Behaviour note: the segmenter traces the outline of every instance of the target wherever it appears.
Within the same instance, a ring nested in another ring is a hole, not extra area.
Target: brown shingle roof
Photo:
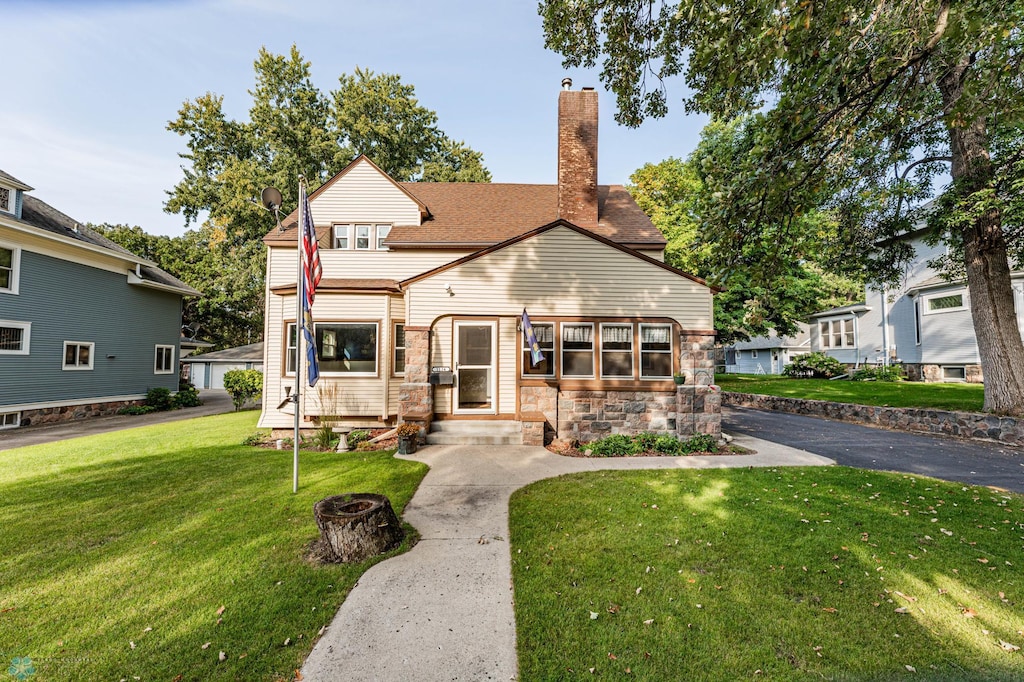
[[[385,243],[392,248],[449,248],[456,247],[481,248],[501,242],[557,220],[557,185],[488,183],[398,183],[405,190],[426,206],[430,215],[420,226],[394,226]],[[630,248],[649,249],[663,248],[666,242],[664,237],[621,185],[603,185],[598,188],[599,225],[592,232]],[[275,227],[263,240],[273,245],[294,245],[296,240],[294,217],[289,217],[282,232]]]

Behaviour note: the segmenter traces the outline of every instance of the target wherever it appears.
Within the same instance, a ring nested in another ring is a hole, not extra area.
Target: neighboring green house
[[[196,290],[27,193],[33,188],[0,170],[0,429],[110,414],[126,404],[143,398],[149,388],[162,387],[177,391],[180,357],[179,346],[183,297],[201,295]]]

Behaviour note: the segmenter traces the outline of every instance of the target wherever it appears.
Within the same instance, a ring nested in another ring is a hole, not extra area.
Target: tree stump
[[[314,515],[322,538],[326,560],[333,562],[358,562],[394,548],[400,544],[405,534],[387,496],[369,493],[347,493],[326,498],[314,504]]]

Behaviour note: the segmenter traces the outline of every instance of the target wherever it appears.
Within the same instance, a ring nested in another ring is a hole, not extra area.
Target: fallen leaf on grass
[[[973,618],[977,615],[975,610],[968,608],[967,608],[962,611],[963,616],[969,618]]]
[[[826,607],[822,609],[824,612],[831,613],[837,613],[837,609],[832,607]]]
[[[608,658],[611,660],[617,660],[617,656],[616,656],[612,653],[608,653]]]
[[[222,605],[219,609],[218,608],[215,615],[220,616],[225,612],[226,608],[226,607]]]
[[[894,591],[893,593],[909,602],[916,602],[918,598],[906,595],[899,591]]]
[[[905,668],[910,672],[915,673],[917,672],[916,668],[910,665],[905,665]]]
[[[980,563],[985,564],[989,563],[989,560],[986,558],[980,558],[976,560]]]
[[[286,647],[291,645],[292,641],[290,638],[286,638],[283,644],[283,646],[285,646]]]
[[[645,625],[649,625],[653,624],[654,620],[655,619],[650,619],[643,621],[644,626]]]
[[[1020,650],[1020,647],[1010,643],[1000,640],[999,643],[1002,649],[1009,652],[1015,652]]]
[[[590,619],[592,620],[596,620],[599,616],[600,615],[596,612],[590,612]]]
[[[133,650],[136,648],[136,644],[132,641],[129,641],[130,648]]]
[[[225,652],[221,651],[220,651],[218,656],[218,660],[221,662],[225,661],[227,657]]]
[[[899,607],[895,609],[895,613],[904,614],[905,614],[909,613],[909,609],[906,607]]]
[[[618,613],[620,610],[620,606],[616,604],[612,603],[614,604],[610,604],[607,610],[609,613],[614,614]]]
[[[205,642],[201,647],[202,650],[206,650],[207,649],[211,646],[212,642]]]

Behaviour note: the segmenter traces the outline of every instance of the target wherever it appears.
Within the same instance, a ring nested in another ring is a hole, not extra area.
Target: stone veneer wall
[[[1011,445],[1024,445],[1024,420],[987,414],[924,409],[867,406],[832,402],[730,392],[722,394],[725,405],[763,409],[815,416],[912,432],[929,433],[997,441]]]
[[[943,374],[943,366],[935,364],[923,364],[906,363],[902,365],[906,378],[911,381],[922,381],[932,383],[945,381]],[[983,383],[984,379],[981,366],[976,364],[964,364],[966,383]],[[950,366],[962,366],[956,365],[950,363]]]
[[[116,415],[120,409],[132,405],[143,405],[146,400],[141,399],[137,400],[91,403],[21,411],[21,426],[48,424],[82,420],[92,418]]]
[[[405,326],[405,339],[406,343],[404,380],[399,389],[399,421],[410,421],[406,416],[413,415],[419,418],[414,421],[425,422],[424,427],[429,431],[429,422],[433,415],[433,387],[428,383],[429,373],[429,327]]]

